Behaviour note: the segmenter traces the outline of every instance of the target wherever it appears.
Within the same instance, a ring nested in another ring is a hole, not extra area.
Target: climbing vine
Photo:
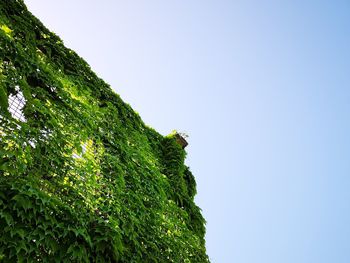
[[[22,0],[0,1],[0,261],[9,262],[209,262],[204,245],[205,221],[193,199],[196,192],[195,180],[188,167],[184,166],[185,152],[173,135],[164,137],[143,123],[139,116],[102,80],[93,73],[88,64],[73,51],[65,47],[59,37],[45,28],[26,8]]]

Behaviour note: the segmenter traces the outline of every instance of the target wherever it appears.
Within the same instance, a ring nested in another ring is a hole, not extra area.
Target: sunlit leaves
[[[12,30],[6,25],[1,25],[0,28],[3,32],[5,32],[6,35],[11,36]]]

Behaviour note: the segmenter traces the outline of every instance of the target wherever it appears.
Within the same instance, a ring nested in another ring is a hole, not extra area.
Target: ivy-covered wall
[[[208,262],[204,243],[205,222],[193,199],[196,192],[195,180],[188,167],[184,166],[185,152],[172,135],[164,137],[143,123],[139,116],[113,92],[111,88],[91,71],[90,66],[72,50],[65,48],[60,38],[45,28],[26,8],[22,0],[0,1],[0,262],[196,262]]]

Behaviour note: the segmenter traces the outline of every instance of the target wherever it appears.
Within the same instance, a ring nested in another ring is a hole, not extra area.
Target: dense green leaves
[[[191,172],[184,164],[185,152],[172,136],[164,137],[144,124],[138,115],[113,92],[108,85],[95,75],[85,61],[74,52],[66,48],[58,37],[49,31],[34,17],[29,13],[21,0],[0,1],[0,245],[0,261],[9,262],[208,262],[204,244],[205,222],[193,200],[196,190],[195,180]],[[14,105],[8,105],[8,96],[17,97],[23,96],[22,105],[11,109],[24,116],[21,120],[7,111]]]

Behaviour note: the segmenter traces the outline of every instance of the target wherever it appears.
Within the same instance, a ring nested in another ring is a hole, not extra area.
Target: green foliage
[[[195,180],[191,172],[184,164],[185,152],[172,136],[164,137],[145,125],[137,114],[114,93],[109,86],[95,75],[85,61],[74,52],[66,48],[58,37],[49,31],[34,17],[29,13],[21,0],[0,1],[0,227],[0,261],[9,262],[209,262],[204,245],[205,221],[193,200],[196,190]],[[15,119],[8,111],[8,95],[17,96],[22,93],[26,101],[22,111],[26,121]]]

